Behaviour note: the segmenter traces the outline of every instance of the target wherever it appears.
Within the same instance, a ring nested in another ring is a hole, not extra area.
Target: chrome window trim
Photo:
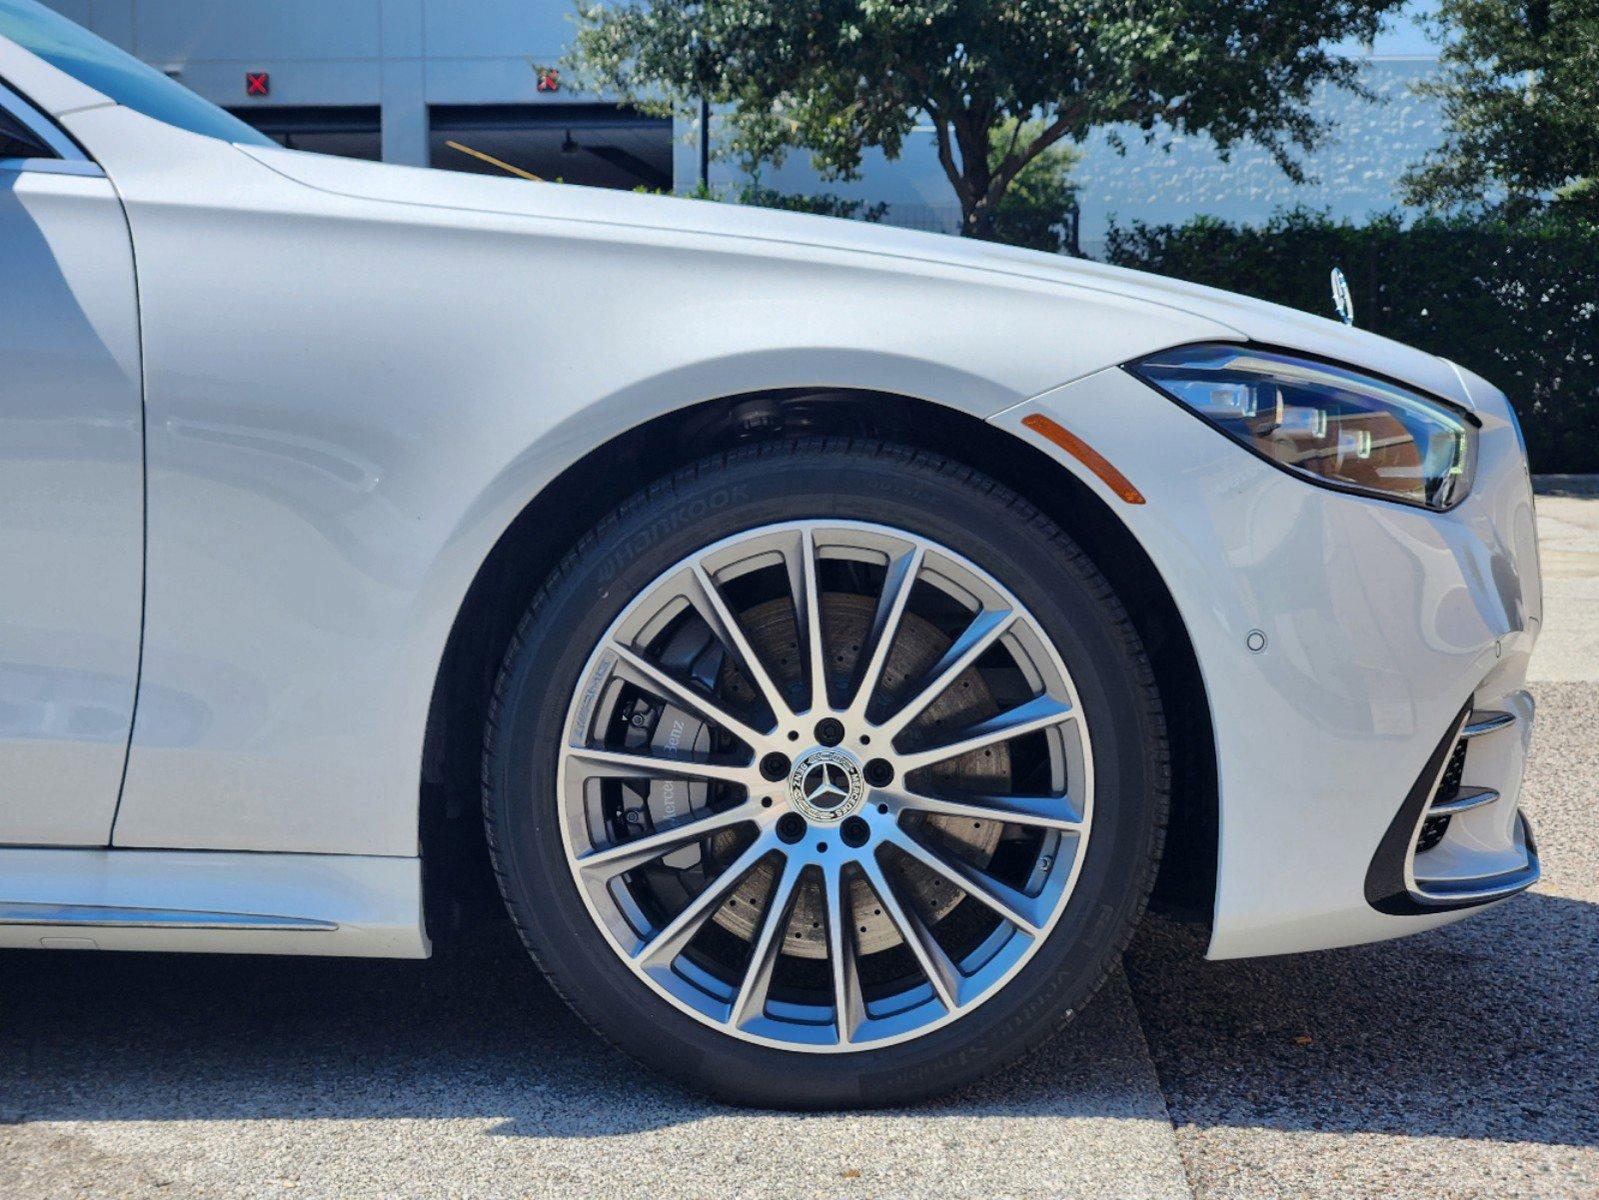
[[[0,172],[18,173],[22,172],[104,178],[104,173],[97,165],[86,160],[67,160],[52,158],[0,158]]]

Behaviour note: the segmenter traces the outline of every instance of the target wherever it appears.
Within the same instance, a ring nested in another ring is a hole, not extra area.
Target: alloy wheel
[[[1001,583],[964,556],[904,529],[828,519],[767,525],[715,543],[661,574],[624,609],[590,655],[566,718],[558,774],[559,820],[568,863],[589,912],[614,952],[658,995],[708,1025],[739,1039],[811,1053],[866,1049],[922,1036],[966,1014],[1005,987],[1044,941],[1070,899],[1091,827],[1093,770],[1087,729],[1069,673],[1039,623]]]

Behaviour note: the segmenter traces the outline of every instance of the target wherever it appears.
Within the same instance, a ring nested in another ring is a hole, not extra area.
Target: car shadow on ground
[[[498,1135],[548,1137],[621,1135],[725,1114],[728,1110],[664,1083],[598,1043],[561,1003],[509,937],[496,929],[449,958],[418,962],[11,951],[0,955],[0,1122],[483,1117]],[[1126,976],[1175,1122],[1599,1145],[1599,1023],[1594,1020],[1599,905],[1532,894],[1469,922],[1402,941],[1298,957],[1227,963],[1204,962],[1202,931],[1152,918],[1129,951]],[[1059,1038],[1002,1078],[915,1110],[926,1115],[1074,1115],[1150,1117],[1150,1105],[1125,1079],[1141,1065],[1122,981],[1116,980]]]
[[[1202,961],[1202,934],[1158,921],[1147,924],[1126,959],[1129,981],[1174,1123],[1344,1133],[1362,1132],[1599,1147],[1599,905],[1534,892],[1462,923],[1410,938],[1314,954],[1216,963]]]

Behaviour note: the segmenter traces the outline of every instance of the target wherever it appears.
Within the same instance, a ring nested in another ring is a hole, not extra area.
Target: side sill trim
[[[32,925],[142,929],[205,929],[295,931],[336,931],[337,923],[317,919],[257,914],[7,901],[0,900],[0,925]]]

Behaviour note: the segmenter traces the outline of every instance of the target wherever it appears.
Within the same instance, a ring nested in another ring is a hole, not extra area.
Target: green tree
[[[1442,43],[1443,74],[1416,89],[1442,99],[1448,135],[1444,143],[1403,178],[1408,200],[1437,210],[1503,198],[1516,210],[1551,199],[1591,218],[1599,218],[1599,0],[1443,0],[1432,24]]]
[[[1001,232],[1006,196],[1039,157],[1063,142],[1080,143],[1099,126],[1127,126],[1152,142],[1178,134],[1207,134],[1224,154],[1246,141],[1264,147],[1292,179],[1303,178],[1299,154],[1316,146],[1327,130],[1308,108],[1313,91],[1325,84],[1359,91],[1357,64],[1332,50],[1331,42],[1371,38],[1402,0],[632,0],[619,6],[583,4],[573,60],[585,80],[655,111],[688,113],[701,95],[732,110],[733,149],[749,161],[778,161],[788,148],[806,148],[825,179],[855,178],[868,147],[896,158],[918,122],[932,123],[940,162],[960,204],[965,234],[992,238]]]
[[[1069,249],[1070,231],[1067,223],[1077,202],[1078,190],[1070,175],[1081,156],[1076,147],[1066,144],[1055,144],[1041,152],[1020,170],[995,206],[992,235],[997,240],[1019,246],[1053,252]],[[1011,121],[996,128],[990,144],[990,160],[996,165],[1012,140]],[[1020,132],[1020,138],[1032,139],[1037,136],[1039,125],[1034,122]]]

